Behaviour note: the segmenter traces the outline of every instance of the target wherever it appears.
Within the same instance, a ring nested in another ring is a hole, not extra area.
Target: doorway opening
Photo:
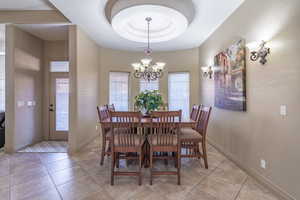
[[[3,151],[4,151],[5,141],[5,24],[0,24],[0,152]]]
[[[36,40],[41,41],[42,45],[41,47],[43,51],[41,61],[42,61],[41,68],[43,68],[42,72],[40,76],[41,82],[41,86],[33,86],[41,89],[38,94],[42,96],[41,101],[36,103],[37,105],[41,105],[39,112],[41,117],[42,125],[41,130],[37,138],[27,143],[30,143],[17,151],[20,152],[54,153],[68,153],[69,127],[69,54],[68,41],[69,25],[63,24],[23,24],[21,25],[14,25],[19,29],[36,38]]]

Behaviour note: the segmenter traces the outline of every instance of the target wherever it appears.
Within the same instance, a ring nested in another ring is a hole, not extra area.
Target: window
[[[142,92],[146,90],[152,91],[155,90],[159,90],[159,79],[157,79],[153,81],[149,81],[142,79],[140,79],[140,92]]]
[[[0,24],[0,111],[5,111],[5,24]]]
[[[5,111],[5,54],[1,54],[3,55],[0,55],[0,111]]]
[[[114,104],[117,111],[128,111],[129,97],[129,73],[125,72],[110,72],[109,77],[109,104]]]
[[[190,108],[189,99],[189,86],[190,82],[189,77],[189,73],[169,73],[168,80],[168,96],[169,110],[177,110],[181,109],[183,113],[183,118],[189,118],[189,106]]]
[[[69,62],[67,61],[54,61],[50,62],[50,72],[69,72]]]

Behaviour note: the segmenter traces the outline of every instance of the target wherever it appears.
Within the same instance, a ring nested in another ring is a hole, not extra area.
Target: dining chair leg
[[[106,147],[106,142],[105,137],[102,137],[102,145],[101,156],[100,165],[103,165],[105,153]]]
[[[143,184],[142,183],[142,151],[141,153],[142,149],[139,153],[139,185]]]
[[[200,144],[198,143],[195,144],[197,148],[198,159],[202,160],[201,159],[200,146]]]
[[[205,142],[202,142],[202,147],[203,157],[206,170],[207,168],[208,170],[208,162],[207,155],[206,146]]]
[[[179,153],[173,152],[172,151],[173,156],[175,159],[174,158],[175,164],[175,168],[179,167],[178,166],[178,158],[177,160],[178,156],[177,154]]]
[[[114,185],[114,175],[115,161],[115,153],[112,152],[111,157],[111,185]]]
[[[168,159],[164,159],[165,166],[168,166]],[[163,152],[163,156],[168,157],[168,155],[169,157],[168,152]]]
[[[177,171],[178,181],[178,185],[182,184],[181,183],[181,177],[180,173],[181,165],[181,154],[179,153],[177,153]]]
[[[121,153],[116,153],[116,162],[115,160],[116,164],[116,168],[119,168],[119,162],[120,158],[119,160],[120,154]]]
[[[153,171],[153,153],[151,147],[150,148],[150,185],[152,185]]]

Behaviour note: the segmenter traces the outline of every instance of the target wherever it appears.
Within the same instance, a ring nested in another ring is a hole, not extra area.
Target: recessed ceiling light
[[[151,25],[150,33],[151,37],[151,43],[161,42],[170,40],[175,38],[179,36],[187,30],[189,23],[187,15],[183,12],[179,11],[179,9],[175,9],[167,6],[162,5],[148,4],[141,4],[128,7],[119,7],[117,11],[114,12],[111,21],[112,26],[115,31],[122,37],[129,40],[137,42],[147,43],[147,27],[145,24],[145,18],[150,17],[152,18]]]

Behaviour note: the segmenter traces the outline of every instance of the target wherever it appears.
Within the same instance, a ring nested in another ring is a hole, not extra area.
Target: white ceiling
[[[112,28],[105,16],[105,6],[108,0],[90,0],[86,1],[78,0],[49,0],[58,9],[73,23],[77,24],[95,40],[101,46],[109,48],[136,51],[140,51],[147,45],[144,43],[134,42],[121,38]],[[216,0],[193,0],[195,8],[195,17],[189,26],[186,32],[177,38],[166,42],[152,44],[152,49],[163,51],[186,49],[197,47],[201,45],[217,28],[221,24],[245,1],[243,0],[228,0],[224,1]]]
[[[52,5],[48,0],[0,0],[0,10],[51,10],[55,9]]]
[[[31,34],[44,40],[51,41],[67,40],[68,38],[68,25],[54,24],[23,24],[21,25],[17,25],[18,27],[27,32],[31,33]]]

